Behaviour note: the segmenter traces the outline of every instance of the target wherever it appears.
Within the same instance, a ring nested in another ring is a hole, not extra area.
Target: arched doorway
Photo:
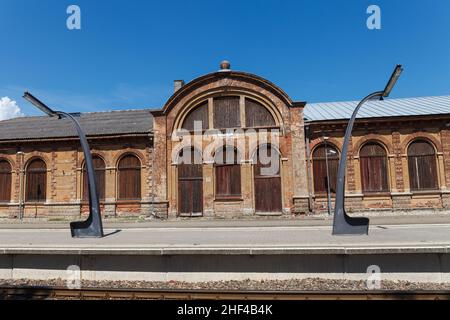
[[[192,148],[186,148],[180,151],[178,162],[178,212],[180,216],[201,216],[203,213],[203,186],[202,163],[202,158],[199,152]]]
[[[280,156],[277,150],[269,145],[258,147],[254,161],[254,180],[255,202],[255,211],[258,213],[263,213],[282,212],[282,200],[280,166]]]

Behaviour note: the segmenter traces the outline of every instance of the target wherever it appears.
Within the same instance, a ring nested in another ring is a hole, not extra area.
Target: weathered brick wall
[[[0,158],[8,160],[12,165],[12,190],[10,203],[0,203],[0,217],[12,217],[19,217],[20,198],[23,203],[23,213],[25,218],[58,217],[71,217],[76,218],[87,215],[89,209],[87,203],[82,198],[83,179],[82,168],[84,164],[84,155],[77,141],[55,141],[34,143],[25,143],[10,145],[4,145],[0,147]],[[108,217],[123,216],[150,216],[152,212],[150,203],[154,200],[153,194],[155,186],[152,176],[153,172],[152,167],[154,161],[153,154],[153,142],[151,137],[138,137],[90,140],[92,154],[100,156],[105,162],[105,200],[101,202],[101,210],[103,215]],[[141,200],[121,202],[117,200],[117,164],[122,155],[133,152],[141,161]],[[26,165],[36,157],[43,159],[47,167],[47,179],[46,202],[36,204],[24,201],[26,178]],[[154,205],[162,216],[166,215],[160,204]],[[23,155],[17,153],[20,149]]]
[[[450,132],[447,128],[445,120],[428,119],[422,118],[414,121],[405,119],[405,121],[358,121],[354,128],[348,153],[346,179],[346,199],[345,204],[348,211],[386,210],[447,209],[450,205],[450,197],[448,191],[448,184],[450,180]],[[407,153],[408,144],[417,139],[424,139],[432,143],[436,150],[436,165],[438,173],[439,189],[425,192],[411,192],[409,185],[409,173]],[[377,142],[386,148],[389,191],[377,194],[363,194],[360,170],[359,150],[366,143],[372,141]],[[319,123],[311,125],[312,133],[310,147],[312,149],[322,143],[322,135],[330,135],[330,142],[341,150],[343,142],[345,123]],[[313,208],[316,213],[326,213],[326,196],[322,195],[313,196]]]

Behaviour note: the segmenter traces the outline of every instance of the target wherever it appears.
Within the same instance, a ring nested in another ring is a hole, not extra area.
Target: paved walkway
[[[289,218],[271,217],[260,217],[253,219],[217,219],[195,218],[188,218],[168,221],[156,219],[139,221],[129,220],[114,220],[108,219],[104,220],[104,227],[125,229],[130,228],[163,228],[167,227],[180,228],[190,228],[197,227],[204,228],[227,227],[269,227],[292,226],[332,226],[332,217],[324,216],[303,216],[293,219]],[[372,225],[388,225],[411,224],[441,224],[450,223],[450,212],[446,214],[403,215],[393,216],[375,216],[369,217]],[[32,219],[22,221],[10,219],[4,219],[0,221],[0,229],[67,229],[69,226],[69,221],[48,221]],[[352,216],[358,216],[357,213]]]
[[[369,253],[388,252],[392,253],[405,252],[450,252],[450,224],[427,224],[405,225],[372,224],[369,236],[332,236],[330,226],[313,226],[229,227],[190,227],[178,228],[164,227],[115,229],[106,229],[107,236],[101,239],[72,239],[68,229],[0,229],[0,253],[72,253],[101,254],[115,253],[124,254],[166,254],[187,253],[191,254],[226,253],[250,254],[255,253],[272,253],[280,254],[285,253],[361,253],[365,250]]]

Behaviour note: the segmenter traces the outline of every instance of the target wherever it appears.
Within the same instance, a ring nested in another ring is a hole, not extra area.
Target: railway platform
[[[68,266],[79,266],[81,279],[99,281],[103,280],[188,281],[192,282],[226,280],[275,280],[317,278],[360,280],[368,278],[368,267],[379,267],[381,280],[404,280],[415,282],[450,283],[450,224],[440,222],[425,224],[372,224],[368,236],[332,236],[330,225],[226,226],[157,227],[147,228],[138,227],[118,228],[107,228],[103,239],[72,239],[68,229],[28,229],[0,228],[0,279],[65,279]]]

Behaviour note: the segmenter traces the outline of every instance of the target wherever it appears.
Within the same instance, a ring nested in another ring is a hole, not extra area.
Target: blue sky
[[[0,97],[15,99],[24,114],[39,114],[21,96],[24,90],[28,90],[50,105],[70,112],[139,108],[160,108],[171,94],[174,79],[190,80],[203,74],[217,70],[220,60],[229,59],[233,69],[255,73],[268,79],[282,88],[296,101],[320,102],[327,101],[356,100],[372,91],[382,89],[395,64],[402,63],[405,69],[392,97],[409,97],[450,94],[450,0],[413,1],[393,0],[344,0],[340,1],[310,0],[299,1],[239,0],[157,1],[123,0],[38,0],[0,0],[0,37],[2,44],[0,52]],[[81,7],[81,30],[70,31],[66,28],[67,8],[71,3]],[[366,27],[367,7],[373,3],[381,7],[381,30],[370,30]]]

